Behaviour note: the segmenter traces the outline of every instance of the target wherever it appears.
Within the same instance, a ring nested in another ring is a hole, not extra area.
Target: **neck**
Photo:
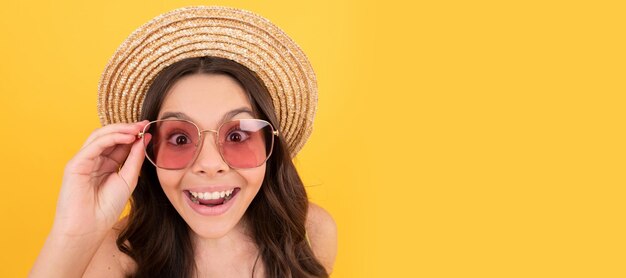
[[[191,230],[190,233],[193,242],[196,264],[199,277],[251,277],[255,261],[258,255],[258,250],[251,233],[243,219],[225,235],[219,238],[205,238],[200,236]],[[259,268],[260,260],[259,261],[256,268]]]

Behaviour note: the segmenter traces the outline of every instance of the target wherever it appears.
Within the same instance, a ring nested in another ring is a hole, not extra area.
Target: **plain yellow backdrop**
[[[263,15],[286,31],[308,54],[319,80],[319,106],[313,136],[295,160],[312,200],[333,213],[339,228],[339,251],[333,277],[626,277],[625,180],[626,154],[624,124],[626,57],[626,10],[620,1],[267,1],[58,1],[3,1],[0,5],[0,219],[0,277],[24,277],[33,263],[50,228],[64,166],[99,123],[96,111],[97,82],[105,65],[119,44],[136,28],[158,14],[186,5],[215,4],[244,8]]]

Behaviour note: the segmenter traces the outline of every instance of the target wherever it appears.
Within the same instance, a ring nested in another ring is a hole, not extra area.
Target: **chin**
[[[210,225],[207,223],[191,223],[187,222],[190,228],[195,235],[200,238],[207,239],[217,239],[225,237],[229,232],[233,230],[237,223],[233,224],[229,223],[217,223],[214,225]]]

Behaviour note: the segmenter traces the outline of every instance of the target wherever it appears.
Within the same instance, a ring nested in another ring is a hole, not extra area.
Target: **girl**
[[[309,136],[316,105],[315,77],[305,55],[280,29],[255,14],[235,9],[216,7],[191,7],[176,10],[157,17],[134,32],[119,48],[107,66],[100,83],[99,110],[104,127],[93,132],[75,157],[67,164],[52,230],[31,272],[31,277],[325,277],[332,271],[336,249],[336,229],[332,217],[320,207],[308,202],[303,185],[291,160]],[[118,221],[129,197],[131,202],[130,215]]]

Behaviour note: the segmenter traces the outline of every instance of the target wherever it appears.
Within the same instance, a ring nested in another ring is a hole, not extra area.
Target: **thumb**
[[[144,152],[144,145],[142,139],[137,139],[133,144],[127,159],[124,164],[121,168],[118,173],[127,183],[131,194],[134,190],[137,184],[139,174],[145,157]]]

